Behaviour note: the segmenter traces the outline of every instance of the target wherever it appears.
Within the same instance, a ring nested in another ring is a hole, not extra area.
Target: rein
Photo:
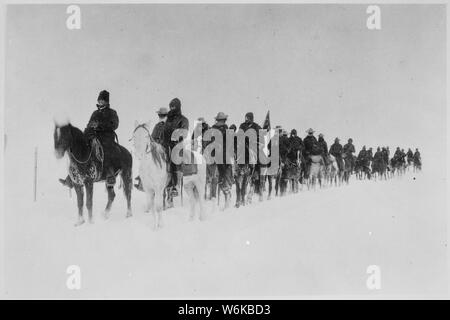
[[[150,132],[147,127],[145,123],[139,125],[134,129],[133,134],[134,137],[134,133],[140,128],[144,129],[147,133],[148,138],[151,144],[152,143],[156,143],[156,142],[152,137]],[[151,152],[151,150],[149,150],[149,143],[147,143],[145,151],[147,154]],[[133,137],[129,139],[129,141],[133,140]]]
[[[88,160],[82,161],[78,160],[72,152],[70,148],[69,150],[69,154],[75,161],[76,162],[80,164],[84,164],[88,162],[90,160],[92,153],[93,147],[91,147],[90,153],[87,159]]]

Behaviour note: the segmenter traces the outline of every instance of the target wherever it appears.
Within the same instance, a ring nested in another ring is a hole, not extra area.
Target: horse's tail
[[[122,161],[122,167],[120,173],[120,177],[119,188],[123,188],[124,193],[127,197],[131,196],[131,191],[133,187],[132,170],[132,157],[128,150],[125,148],[121,146],[122,152],[124,158]]]

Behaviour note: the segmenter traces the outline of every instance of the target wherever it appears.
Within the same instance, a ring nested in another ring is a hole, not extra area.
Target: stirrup
[[[58,179],[60,183],[64,186],[66,186],[70,188],[71,189],[73,188],[73,184],[70,180],[70,182],[67,181],[67,179],[60,179],[62,178]]]

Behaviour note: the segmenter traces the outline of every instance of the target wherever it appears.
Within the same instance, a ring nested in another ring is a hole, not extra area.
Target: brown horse
[[[76,226],[83,224],[85,221],[83,217],[84,193],[84,189],[86,189],[86,205],[88,212],[89,221],[93,223],[92,211],[93,189],[93,183],[105,181],[107,172],[114,172],[116,176],[120,174],[127,203],[127,217],[132,216],[131,205],[132,175],[132,157],[130,153],[126,148],[120,146],[111,150],[106,150],[107,159],[104,158],[104,147],[95,139],[90,142],[82,131],[69,123],[64,125],[57,125],[55,122],[54,135],[54,143],[55,155],[59,160],[67,153],[70,161],[69,170],[69,175],[77,195],[78,213],[78,220]],[[115,197],[114,186],[107,186],[108,200],[104,213],[106,219],[108,217],[113,201]]]

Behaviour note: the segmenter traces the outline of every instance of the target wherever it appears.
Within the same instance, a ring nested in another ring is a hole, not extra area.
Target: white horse
[[[310,156],[311,160],[309,176],[309,181],[308,186],[310,190],[312,188],[314,191],[316,188],[316,183],[318,182],[319,183],[319,187],[322,187],[322,179],[324,176],[324,165],[322,156],[318,155],[312,155]]]
[[[329,180],[329,184],[332,186],[333,184],[333,182],[336,187],[338,182],[338,177],[340,173],[338,167],[336,159],[333,155],[330,154],[328,157],[329,163],[326,169],[327,172],[326,172],[328,180]]]
[[[150,131],[150,122],[139,124],[136,120],[132,138],[136,157],[140,160],[139,171],[139,175],[142,182],[143,189],[147,196],[147,201],[146,212],[152,211],[155,217],[154,222],[154,228],[157,229],[162,226],[162,213],[165,190],[169,183],[171,178],[169,170],[170,161],[163,147],[152,139]],[[199,216],[200,220],[204,220],[204,187],[206,180],[206,162],[202,155],[196,151],[192,151],[197,165],[197,173],[183,177],[183,184],[190,201],[190,219],[194,219],[196,203],[199,205]]]

